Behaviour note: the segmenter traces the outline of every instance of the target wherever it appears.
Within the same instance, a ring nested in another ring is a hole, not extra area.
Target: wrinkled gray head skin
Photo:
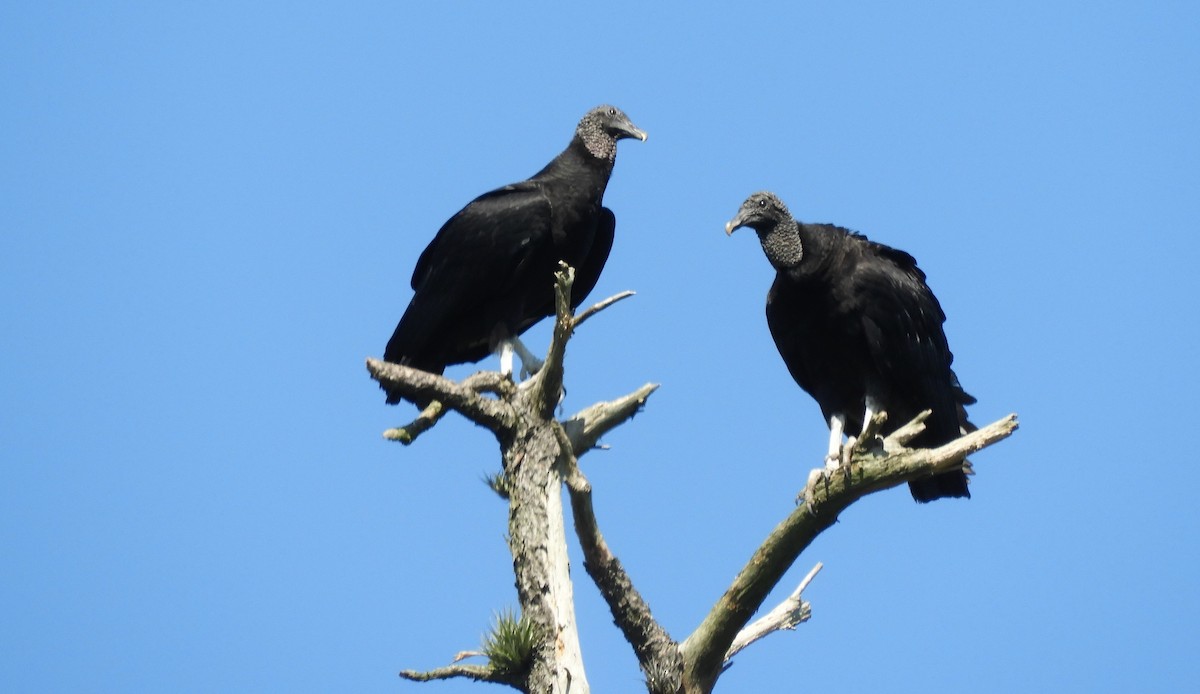
[[[615,156],[616,140],[628,138],[635,138],[643,141],[647,140],[647,133],[635,126],[621,109],[608,105],[602,105],[590,110],[579,122],[576,132],[587,148],[595,157],[612,160]]]
[[[798,225],[790,214],[785,204],[775,194],[765,191],[752,194],[743,204],[735,217],[725,225],[727,235],[742,227],[749,227],[755,230],[770,263],[779,271],[798,267],[804,256],[804,249],[798,231]]]
[[[791,220],[791,216],[785,204],[774,193],[763,191],[752,194],[745,200],[735,217],[725,224],[726,234],[731,234],[735,230],[742,227],[750,227],[759,232],[766,231],[782,221]]]

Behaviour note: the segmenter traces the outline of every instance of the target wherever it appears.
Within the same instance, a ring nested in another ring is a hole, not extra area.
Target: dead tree
[[[908,449],[904,445],[922,430],[926,412],[883,440],[874,435],[886,415],[881,413],[844,453],[842,469],[830,475],[813,471],[796,506],[767,537],[698,627],[683,641],[675,641],[658,622],[604,538],[593,509],[591,487],[577,463],[581,456],[595,447],[601,436],[636,415],[658,386],[650,383],[616,400],[597,403],[560,422],[554,415],[562,389],[564,350],[574,330],[588,317],[632,293],[619,294],[573,317],[568,302],[574,273],[566,267],[555,276],[557,316],[547,359],[537,375],[517,386],[497,372],[479,372],[459,382],[404,366],[368,359],[369,374],[410,401],[433,402],[408,426],[387,431],[384,436],[409,444],[451,409],[495,434],[502,453],[502,471],[489,481],[509,503],[508,535],[521,615],[501,616],[481,653],[465,651],[449,665],[425,672],[401,671],[405,679],[423,681],[461,677],[509,685],[523,692],[584,694],[589,691],[574,615],[573,586],[569,575],[561,484],[567,487],[577,537],[583,550],[585,569],[607,603],[615,621],[636,654],[650,693],[695,694],[711,692],[732,655],[773,631],[792,628],[809,618],[810,608],[800,595],[821,567],[819,563],[784,602],[753,623],[749,621],[803,550],[851,504],[870,493],[898,486],[919,477],[960,467],[966,456],[1011,435],[1018,425],[1013,414],[936,449]],[[465,655],[486,655],[488,662],[480,666],[460,663]]]

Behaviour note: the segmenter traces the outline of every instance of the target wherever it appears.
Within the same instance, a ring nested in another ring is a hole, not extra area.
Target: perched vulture
[[[615,217],[601,202],[614,165],[617,141],[624,138],[646,139],[646,133],[636,127],[620,109],[602,105],[583,115],[567,148],[531,178],[482,194],[446,221],[418,259],[410,283],[415,293],[386,347],[384,360],[440,374],[450,364],[478,361],[499,349],[502,371],[511,375],[514,349],[527,369],[534,372],[541,365],[518,340],[520,334],[553,312],[553,274],[562,260],[577,270],[571,300],[576,307],[595,286],[613,244]],[[387,392],[387,403],[399,403],[399,393]]]
[[[944,313],[911,254],[871,241],[860,234],[833,225],[797,223],[779,197],[766,191],[751,195],[725,227],[728,234],[741,227],[754,228],[776,276],[766,301],[767,323],[778,350],[794,380],[817,401],[830,428],[829,464],[836,467],[843,432],[859,432],[873,412],[886,411],[889,417],[882,433],[894,431],[925,409],[932,409],[925,431],[909,444],[916,447],[935,448],[975,428],[967,420],[964,406],[976,402],[961,387],[951,367],[953,359],[943,329]],[[909,486],[915,500],[925,502],[945,497],[968,497],[967,468],[912,481]]]

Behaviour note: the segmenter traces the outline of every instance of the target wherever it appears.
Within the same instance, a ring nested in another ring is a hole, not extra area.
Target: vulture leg
[[[536,357],[523,343],[517,336],[512,339],[512,347],[521,361],[521,368],[520,375],[523,380],[536,374],[543,367],[543,361]]]
[[[502,375],[511,379],[513,374],[513,360],[514,350],[512,340],[506,339],[499,344],[500,367],[500,371]]]
[[[828,472],[832,472],[838,468],[840,463],[840,454],[842,447],[842,441],[845,425],[845,416],[842,414],[834,414],[830,419],[829,423],[830,431],[829,446],[827,454],[825,458],[825,467]]]
[[[843,449],[842,443],[845,427],[845,415],[838,413],[829,418],[830,434],[828,452],[825,458],[824,467],[811,470],[802,495],[806,504],[810,509],[814,508],[813,494],[817,483],[822,480],[827,486],[833,474],[839,468]]]
[[[842,442],[845,426],[845,416],[839,413],[831,416],[829,420],[830,434],[828,453],[825,457],[825,467],[811,470],[801,496],[810,509],[814,507],[813,495],[816,484],[821,481],[827,485],[832,475],[840,466],[843,448]]]
[[[881,403],[871,395],[866,394],[862,428],[858,437],[850,437],[847,445],[842,452],[842,463],[848,473],[850,459],[856,449],[863,449],[874,442],[858,440],[866,433],[871,421],[882,409]],[[876,433],[873,438],[879,438]]]
[[[882,409],[878,400],[868,394],[865,399],[866,403],[863,421],[863,430],[865,431],[868,425],[873,418]]]

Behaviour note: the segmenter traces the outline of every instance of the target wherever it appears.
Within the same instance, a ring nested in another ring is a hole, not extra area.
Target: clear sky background
[[[442,222],[478,193],[532,175],[566,145],[581,114],[599,102],[620,105],[651,137],[622,143],[606,201],[618,217],[616,246],[594,297],[634,288],[639,295],[586,324],[568,350],[566,414],[653,381],[663,384],[644,413],[607,438],[612,450],[584,458],[603,530],[661,621],[680,640],[691,631],[769,530],[793,508],[793,498],[825,450],[826,430],[815,404],[790,380],[764,325],[763,300],[773,275],[753,234],[722,230],[749,192],[775,190],[802,220],[838,223],[915,254],[949,317],[946,328],[977,424],[1017,411],[1023,424],[1014,438],[975,456],[974,499],[917,506],[903,487],[862,500],[802,556],[770,602],[773,606],[819,560],[827,566],[808,591],[813,620],[751,647],[722,679],[721,691],[1181,691],[1200,683],[1200,619],[1195,395],[1200,246],[1200,6],[1195,3],[653,3],[613,1],[596,5],[480,3],[7,3],[0,11],[0,682],[4,691],[469,692],[489,685],[401,683],[400,668],[430,669],[477,645],[494,612],[515,604],[502,503],[480,480],[499,466],[491,434],[451,417],[409,449],[379,438],[415,410],[386,407],[362,360],[378,356],[409,299],[413,262]],[[641,691],[640,672],[594,588],[578,565],[576,591],[588,674],[595,692]],[[544,325],[527,342],[544,350]]]

